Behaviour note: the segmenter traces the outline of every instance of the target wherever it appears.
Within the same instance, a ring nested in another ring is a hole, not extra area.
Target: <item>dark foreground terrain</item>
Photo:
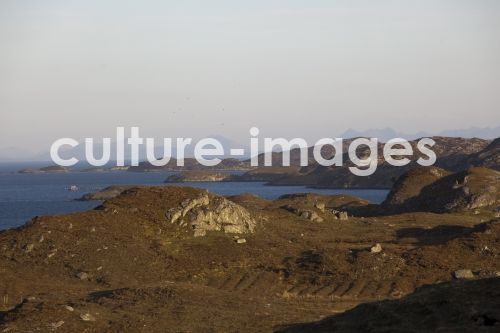
[[[226,198],[188,187],[152,187],[124,188],[110,196],[97,210],[61,216],[38,217],[22,228],[0,232],[0,332],[363,332],[500,332],[500,221],[498,215],[500,172],[484,168],[474,168],[455,174],[432,169],[423,169],[401,178],[384,204],[377,206],[350,196],[288,195],[271,202],[249,194]]]

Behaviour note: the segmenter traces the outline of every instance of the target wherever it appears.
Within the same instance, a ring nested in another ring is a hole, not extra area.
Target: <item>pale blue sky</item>
[[[254,125],[260,127],[262,135],[300,137],[310,140],[325,136],[335,136],[349,128],[392,127],[405,132],[428,131],[475,126],[498,126],[500,103],[500,0],[369,1],[114,1],[93,0],[77,1],[45,1],[2,0],[0,6],[0,147],[18,146],[33,150],[46,150],[52,141],[60,137],[111,136],[116,126],[140,126],[144,135],[161,137],[200,136],[218,133],[243,142],[248,136],[248,129]]]

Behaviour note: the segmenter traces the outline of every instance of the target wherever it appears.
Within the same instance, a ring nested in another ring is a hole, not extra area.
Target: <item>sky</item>
[[[61,137],[84,138],[113,137],[117,126],[139,126],[143,137],[201,137],[216,134],[241,142],[249,139],[249,127],[259,126],[262,136],[302,137],[308,140],[336,136],[349,128],[362,129],[391,127],[404,132],[433,131],[458,128],[499,126],[500,100],[500,1],[488,0],[327,1],[311,0],[196,1],[192,0],[164,1],[46,0],[42,1],[2,0],[0,4],[0,149],[10,147],[32,151],[47,151],[53,141]]]

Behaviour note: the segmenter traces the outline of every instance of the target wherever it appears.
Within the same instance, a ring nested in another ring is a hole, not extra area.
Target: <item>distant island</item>
[[[68,169],[64,167],[56,165],[57,166],[49,166],[36,169],[32,168],[23,169],[18,171],[18,173],[24,174],[43,173],[63,173],[68,172]]]
[[[28,174],[51,173],[55,173],[78,172],[84,172],[88,173],[105,172],[126,171],[131,167],[127,166],[100,167],[90,167],[82,169],[75,169],[54,165],[52,166],[48,166],[39,168],[25,168],[17,171],[18,173],[23,174]]]

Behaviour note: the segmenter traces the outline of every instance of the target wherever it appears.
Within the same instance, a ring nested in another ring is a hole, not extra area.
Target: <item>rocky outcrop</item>
[[[219,172],[201,171],[185,171],[180,173],[172,175],[167,178],[165,182],[167,183],[190,182],[215,182],[227,180],[231,177],[231,174]]]
[[[455,271],[453,275],[454,275],[455,279],[473,279],[474,277],[474,276],[473,272],[469,269],[462,269]]]
[[[334,214],[335,218],[341,220],[348,220],[348,213],[345,211],[340,211],[333,209],[332,208],[331,213]]]
[[[227,233],[233,233],[237,234],[250,233],[254,231],[256,223],[248,211],[244,208],[222,197],[213,196],[206,193],[196,198],[183,200],[179,206],[170,208],[165,215],[169,223],[192,229],[195,237],[206,235],[207,231],[221,231]]]
[[[493,210],[500,204],[500,172],[491,169],[483,168],[470,168],[470,169],[439,178],[434,182],[426,186],[422,187],[419,194],[404,201],[399,206],[395,205],[399,211],[425,211],[441,213],[444,212],[465,211],[469,211],[483,208]],[[398,197],[397,192],[395,188],[392,197]],[[414,183],[418,183],[418,179],[414,179]],[[411,184],[411,178],[406,181]]]
[[[418,167],[409,171],[398,178],[395,183],[383,204],[382,205],[386,208],[403,204],[409,200],[419,195],[422,189],[423,188],[433,183],[439,179],[450,174],[448,171],[437,167]]]
[[[256,226],[256,222],[247,209],[223,197],[210,193],[206,190],[187,187],[167,186],[159,186],[155,187],[135,187],[127,189],[119,188],[109,188],[106,194],[113,195],[122,190],[121,194],[106,201],[97,209],[119,215],[122,211],[131,214],[136,219],[145,219],[154,221],[162,230],[166,227],[184,230],[197,237],[206,235],[207,231],[218,231],[237,234],[252,233]]]

